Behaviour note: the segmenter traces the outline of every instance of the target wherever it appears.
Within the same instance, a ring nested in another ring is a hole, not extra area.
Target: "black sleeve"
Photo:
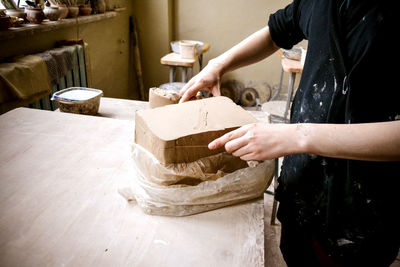
[[[282,9],[279,10],[275,13],[270,15],[268,24],[270,31],[271,36],[276,45],[282,48],[289,49],[299,42],[305,39],[303,33],[300,28],[299,23],[299,18],[298,14],[300,14],[299,10],[300,2],[302,1],[295,1]]]

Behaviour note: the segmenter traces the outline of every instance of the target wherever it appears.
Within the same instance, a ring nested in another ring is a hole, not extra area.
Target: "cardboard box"
[[[137,111],[135,122],[135,142],[149,151],[163,164],[188,162],[192,162],[198,159],[222,152],[224,148],[213,150],[208,150],[208,144],[215,139],[226,133],[244,125],[257,122],[255,118],[241,107],[237,105],[229,98],[220,96],[193,101],[175,105],[169,105],[157,108]]]

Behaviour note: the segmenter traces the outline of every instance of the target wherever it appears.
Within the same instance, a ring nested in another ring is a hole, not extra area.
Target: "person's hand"
[[[217,96],[221,95],[220,92],[220,86],[221,72],[218,64],[210,61],[210,62],[200,73],[195,76],[180,90],[180,94],[181,98],[179,102],[180,103],[187,101],[191,99],[196,96],[197,92],[201,90],[209,90],[213,96]]]
[[[291,126],[284,124],[277,124],[255,123],[253,124],[245,125],[222,136],[214,140],[208,145],[209,149],[216,149],[225,145],[225,150],[235,156],[239,157],[243,160],[247,161],[254,160],[267,160],[276,158],[288,154],[296,145],[288,130]]]

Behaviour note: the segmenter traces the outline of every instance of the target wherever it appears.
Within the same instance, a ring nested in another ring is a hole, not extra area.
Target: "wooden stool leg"
[[[287,102],[286,105],[284,115],[285,121],[287,118],[288,112],[292,98],[294,85],[295,81],[296,74],[295,72],[291,72],[290,75],[288,90]]]
[[[190,80],[192,78],[193,68],[189,67],[191,68],[187,68],[187,80]]]
[[[182,70],[182,82],[186,83],[187,82],[186,79],[186,67],[183,67]]]
[[[272,98],[272,100],[275,100],[279,98],[281,91],[283,81],[284,73],[284,69],[282,68],[281,72],[279,85],[278,90]]]
[[[169,69],[169,81],[170,83],[174,82],[175,68],[174,66],[170,66]]]
[[[198,56],[199,64],[199,71],[203,70],[202,69],[203,61],[203,54],[201,54]]]

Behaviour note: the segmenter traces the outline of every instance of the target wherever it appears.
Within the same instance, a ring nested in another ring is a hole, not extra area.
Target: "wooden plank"
[[[174,217],[152,216],[144,214],[137,205],[127,203],[118,193],[119,188],[129,186],[134,178],[134,171],[131,163],[130,148],[134,124],[133,120],[120,120],[48,111],[19,108],[0,116],[0,224],[0,266],[224,266],[264,266],[263,200],[256,200],[196,215],[184,217]]]

